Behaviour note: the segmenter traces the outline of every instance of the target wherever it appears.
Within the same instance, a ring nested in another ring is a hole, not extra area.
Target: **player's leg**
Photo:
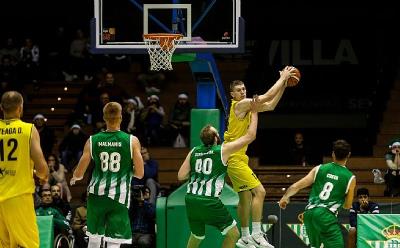
[[[200,244],[204,238],[205,237],[199,237],[197,236],[192,233],[191,234],[188,241],[187,246],[187,248],[195,248],[199,247]]]
[[[106,224],[105,235],[104,239],[107,243],[107,247],[109,243],[115,246],[112,247],[119,247],[120,244],[132,244],[132,235],[129,215],[127,207],[107,197],[106,198],[108,211],[106,217],[106,221],[105,226]]]
[[[207,216],[204,216],[204,220],[207,225],[213,226],[217,228],[221,233],[221,234],[225,236],[222,247],[230,248],[234,248],[236,243],[239,238],[239,233],[236,222],[220,199],[206,199],[203,205],[207,209],[211,210]]]
[[[3,202],[3,213],[4,221],[8,229],[10,240],[10,247],[30,247],[34,248],[39,247],[39,235],[34,208],[33,198],[31,194],[25,194],[20,196],[9,199]]]
[[[356,246],[356,244],[357,232],[355,227],[351,227],[349,230],[348,237],[348,242],[347,247],[350,248],[355,248]]]
[[[338,223],[337,218],[334,214],[327,209],[323,208],[317,208],[318,214],[319,217],[317,218],[320,225],[320,230],[321,243],[325,244],[324,245],[324,248],[335,248],[344,247],[344,241],[340,226]]]
[[[239,202],[237,210],[239,219],[240,219],[240,224],[242,233],[242,237],[246,237],[250,236],[249,227],[250,219],[251,207],[252,195],[250,191],[246,190],[247,191],[242,191],[238,193],[239,197]]]
[[[101,196],[94,195],[89,193],[87,201],[87,231],[86,233],[89,238],[88,248],[99,248],[101,245],[101,240],[105,233],[105,205],[104,201]]]
[[[191,233],[187,245],[188,248],[197,248],[205,237],[205,224],[203,220],[204,216],[206,216],[213,213],[211,209],[207,209],[207,207],[203,205],[208,199],[202,199],[195,196],[186,195],[185,200],[186,209],[189,226]]]
[[[319,217],[313,213],[315,209],[311,209],[304,212],[304,223],[309,240],[311,248],[320,248],[321,244],[320,237],[320,229],[317,223],[315,222],[318,218]]]
[[[226,234],[222,245],[222,248],[234,248],[240,236],[239,230],[238,229],[235,224],[235,226],[230,229]]]
[[[263,207],[265,196],[265,190],[262,184],[259,184],[259,185],[251,190],[252,196],[252,226],[253,232],[251,233],[260,233],[261,231],[261,222],[263,214]]]

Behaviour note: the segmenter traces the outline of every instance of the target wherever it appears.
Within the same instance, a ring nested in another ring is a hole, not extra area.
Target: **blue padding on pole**
[[[215,109],[216,107],[216,88],[214,82],[198,82],[197,85],[197,108],[202,109]]]

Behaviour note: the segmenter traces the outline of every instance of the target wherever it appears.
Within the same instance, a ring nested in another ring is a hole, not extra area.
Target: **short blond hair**
[[[112,123],[120,120],[122,116],[122,108],[120,104],[116,102],[110,102],[106,104],[103,109],[103,116],[104,120]]]
[[[235,80],[231,82],[230,85],[230,91],[232,92],[235,86],[242,85],[244,85],[244,82],[240,80]]]
[[[21,94],[19,92],[15,91],[8,91],[4,93],[1,98],[1,107],[5,114],[6,113],[11,113],[17,110],[17,108],[23,104],[23,98]]]

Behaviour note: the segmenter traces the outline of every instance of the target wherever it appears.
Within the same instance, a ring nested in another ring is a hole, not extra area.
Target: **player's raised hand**
[[[279,205],[281,209],[285,209],[287,205],[290,201],[291,200],[287,197],[283,196],[279,202]]]
[[[250,111],[253,113],[258,113],[258,109],[260,105],[261,105],[260,100],[258,95],[253,95],[253,97],[250,103]]]
[[[296,68],[292,66],[287,66],[281,71],[279,71],[280,75],[280,76],[283,80],[287,81],[290,77],[295,76]]]

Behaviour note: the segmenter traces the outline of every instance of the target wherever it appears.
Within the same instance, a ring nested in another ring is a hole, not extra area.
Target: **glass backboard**
[[[94,17],[91,24],[92,52],[97,53],[147,53],[146,47],[143,38],[143,34],[152,33],[179,33],[184,36],[174,53],[189,52],[237,53],[244,52],[244,21],[240,15],[240,0],[177,0],[170,2],[159,0],[94,0]]]

